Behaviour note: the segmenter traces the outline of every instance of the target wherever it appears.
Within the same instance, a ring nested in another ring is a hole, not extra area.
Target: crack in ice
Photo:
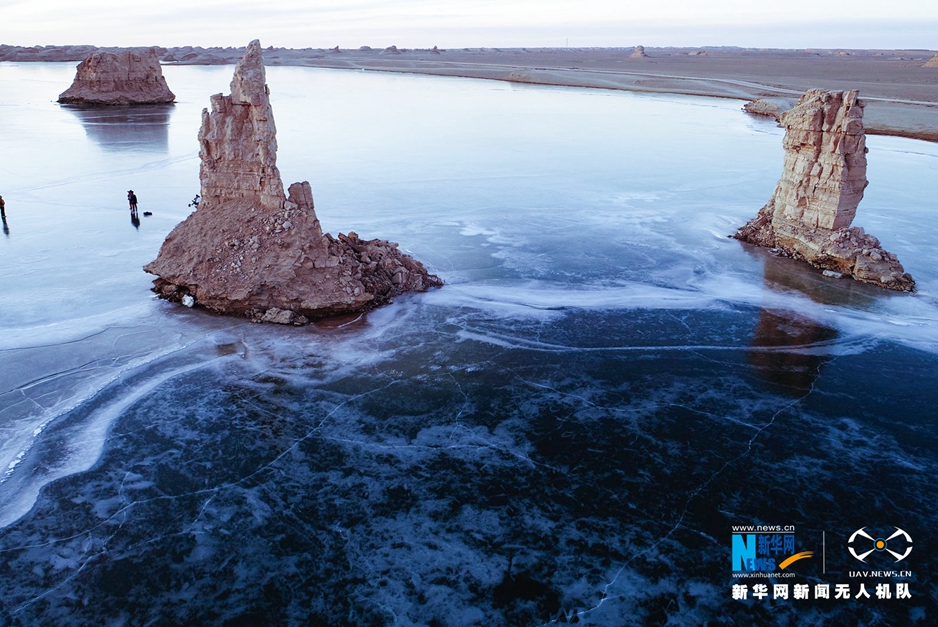
[[[597,610],[608,601],[626,597],[622,595],[610,595],[610,590],[617,582],[619,578],[628,566],[637,559],[647,554],[659,546],[679,529],[683,527],[683,522],[689,510],[691,502],[708,486],[729,467],[747,456],[751,453],[753,444],[762,433],[773,426],[779,416],[802,402],[815,391],[816,383],[812,382],[811,386],[805,394],[789,403],[775,412],[769,421],[759,428],[746,443],[745,450],[732,459],[727,461],[706,480],[695,488],[690,494],[685,502],[682,512],[670,530],[649,546],[628,559],[620,566],[612,580],[604,585],[601,600],[594,606],[584,610],[576,610],[575,617],[584,617]],[[542,625],[556,624],[558,619],[554,618]],[[819,363],[815,368],[819,376],[821,367]]]

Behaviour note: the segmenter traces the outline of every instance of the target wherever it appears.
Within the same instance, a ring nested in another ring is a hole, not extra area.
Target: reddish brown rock
[[[783,144],[785,151],[783,172],[772,198],[754,219],[738,230],[734,237],[743,241],[776,249],[781,253],[807,262],[820,269],[850,276],[859,281],[898,291],[913,291],[914,282],[893,254],[883,250],[875,237],[865,234],[862,228],[850,227],[866,186],[866,150],[863,122],[863,104],[856,91],[836,92],[809,89],[795,107],[780,116],[780,123],[787,129]]]
[[[169,234],[155,260],[143,268],[157,277],[153,290],[162,297],[228,314],[243,315],[258,321],[300,325],[314,318],[372,309],[403,293],[442,286],[441,279],[427,272],[421,263],[399,251],[397,244],[381,240],[361,240],[354,232],[336,237],[323,233],[314,210],[312,191],[308,182],[291,184],[286,197],[276,163],[276,134],[259,42],[251,42],[235,71],[229,97],[218,94],[211,97],[211,111],[204,110],[200,134],[200,172],[202,201],[197,210]]]
[[[99,51],[89,54],[77,67],[76,76],[71,87],[59,96],[59,103],[86,105],[119,105],[172,103],[175,98],[163,77],[157,49],[143,49],[123,50],[116,52]]]

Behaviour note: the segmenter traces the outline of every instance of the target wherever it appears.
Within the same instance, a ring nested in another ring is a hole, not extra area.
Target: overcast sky
[[[445,0],[229,0],[164,0],[150,3],[128,0],[0,0],[0,43],[19,45],[88,44],[107,46],[179,45],[240,46],[258,37],[264,46],[293,47],[357,47],[362,45],[411,47],[526,46],[663,46],[735,45],[748,47],[909,48],[938,48],[938,0],[791,0],[770,2],[747,0],[471,0],[450,3]]]

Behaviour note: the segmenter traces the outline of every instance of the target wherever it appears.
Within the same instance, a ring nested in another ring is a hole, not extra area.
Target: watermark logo
[[[815,556],[813,551],[797,551],[794,526],[732,526],[732,576],[735,582],[729,587],[732,600],[754,603],[769,601],[789,601],[799,604],[812,599],[848,603],[900,603],[913,598],[910,580],[915,576],[911,570],[888,569],[886,564],[838,573],[849,580],[833,581],[799,582],[798,569],[785,570],[795,563]],[[903,529],[892,527],[893,531],[864,527],[853,532],[847,544],[850,554],[865,565],[867,560],[875,564],[879,559],[892,564],[905,560],[912,551],[912,537]],[[818,564],[821,576],[826,578],[826,532],[822,531]]]
[[[866,558],[875,553],[889,553],[894,557],[896,562],[900,562],[908,557],[912,550],[912,538],[907,532],[895,526],[895,532],[887,537],[869,535],[864,527],[853,532],[848,542],[848,549],[852,556],[861,562],[866,563]]]
[[[768,573],[785,569],[795,562],[812,557],[813,551],[796,551],[794,526],[738,526],[733,528],[732,539],[732,570],[737,573]]]

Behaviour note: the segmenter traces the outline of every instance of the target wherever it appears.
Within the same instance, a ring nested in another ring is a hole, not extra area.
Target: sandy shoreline
[[[938,141],[938,67],[922,67],[935,53],[925,50],[765,50],[730,48],[645,48],[647,57],[632,58],[633,48],[543,48],[422,50],[367,48],[351,50],[329,49],[265,49],[265,64],[392,72],[497,80],[520,83],[691,95],[749,100],[770,98],[782,103],[795,100],[808,88],[858,89],[866,105],[865,120],[868,133]],[[160,48],[164,64],[207,65],[234,63],[243,52],[241,48]],[[0,61],[32,61],[73,60],[87,54],[87,46],[21,48],[0,45]]]
[[[473,51],[445,51],[440,54],[416,51],[394,55],[374,51],[330,52],[318,58],[301,58],[271,53],[271,64],[296,65],[490,79],[522,83],[661,93],[671,93],[748,100],[767,98],[796,100],[807,88],[858,89],[867,104],[865,118],[868,133],[938,141],[938,68],[921,67],[933,55],[927,51],[854,51],[841,55],[836,52],[657,49],[646,49],[647,58],[630,58],[631,49],[485,50]]]

